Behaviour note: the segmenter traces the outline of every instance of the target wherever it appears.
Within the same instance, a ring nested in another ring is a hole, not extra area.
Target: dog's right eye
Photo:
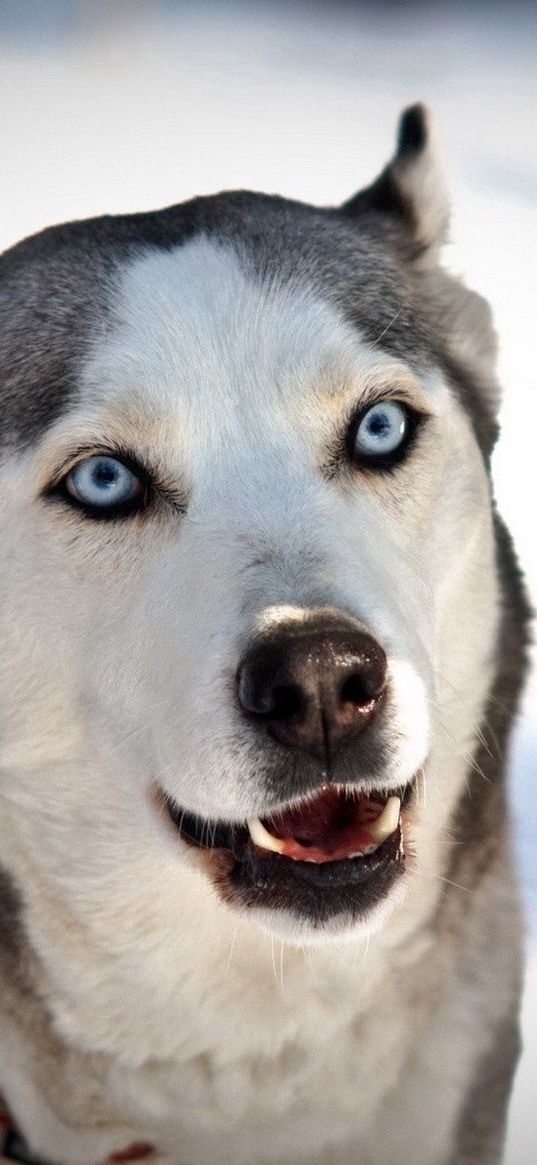
[[[64,499],[94,518],[108,518],[126,516],[135,512],[143,507],[147,500],[147,484],[141,476],[119,459],[108,455],[102,454],[89,457],[81,461],[62,479],[58,491]]]

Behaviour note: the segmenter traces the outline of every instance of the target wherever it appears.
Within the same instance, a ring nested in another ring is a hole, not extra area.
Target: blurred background
[[[444,261],[491,301],[500,338],[500,372],[505,391],[501,439],[493,463],[498,504],[514,535],[532,594],[537,597],[537,387],[535,383],[537,322],[537,4],[360,2],[298,0],[245,3],[205,0],[0,0],[0,250],[46,225],[82,216],[148,209],[224,188],[248,187],[321,203],[339,202],[372,179],[392,152],[396,119],[402,106],[421,99],[433,107],[453,203],[451,238]],[[532,678],[511,754],[513,810],[528,919],[528,960],[524,1014],[525,1050],[514,1088],[506,1165],[535,1165],[537,1153],[537,681]]]

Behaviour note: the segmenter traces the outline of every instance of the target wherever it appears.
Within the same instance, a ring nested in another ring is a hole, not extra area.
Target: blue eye
[[[130,512],[139,507],[145,496],[145,488],[139,477],[120,460],[108,455],[95,455],[78,463],[64,479],[64,487],[67,494],[93,515],[105,517]]]
[[[403,450],[412,431],[411,418],[413,414],[403,403],[395,401],[383,401],[372,406],[363,414],[354,432],[352,452],[354,456],[370,462],[388,462],[397,460],[397,455]]]

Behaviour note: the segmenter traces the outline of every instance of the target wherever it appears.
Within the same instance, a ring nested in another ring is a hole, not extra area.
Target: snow
[[[341,200],[373,177],[390,154],[399,108],[419,98],[431,106],[437,120],[455,208],[447,262],[491,301],[501,342],[500,373],[506,391],[502,415],[503,434],[493,464],[499,506],[514,535],[531,590],[537,596],[537,540],[535,530],[537,399],[534,356],[537,298],[537,154],[532,123],[537,97],[537,8],[529,4],[322,4],[304,0],[244,4],[159,0],[0,0],[0,150],[1,248],[49,223],[94,214],[149,208],[225,187],[264,189],[320,203]],[[537,751],[537,678],[529,687],[511,753],[512,786],[520,861],[528,908],[529,952],[524,1014],[525,1047],[512,1105],[506,1165],[532,1165],[537,1156],[537,1107],[533,1102],[537,1070],[537,782],[532,781]]]

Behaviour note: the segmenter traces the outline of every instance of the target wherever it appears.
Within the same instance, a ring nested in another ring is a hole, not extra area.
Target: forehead
[[[378,348],[418,360],[426,350],[416,321],[412,319],[403,275],[387,245],[366,226],[352,227],[336,213],[261,195],[239,193],[200,199],[158,213],[93,220],[51,229],[9,251],[0,261],[0,399],[2,406],[1,433],[4,440],[22,444],[34,441],[49,425],[78,403],[89,382],[81,383],[81,371],[114,333],[123,332],[123,363],[138,362],[138,376],[144,348],[146,370],[159,364],[163,373],[171,341],[185,353],[189,342],[197,355],[202,345],[207,373],[235,346],[235,361],[248,361],[248,369],[275,361],[279,343],[281,360],[309,349],[319,357],[330,327],[341,337],[344,321]]]
[[[153,251],[133,260],[123,268],[110,304],[109,325],[104,335],[93,345],[84,369],[84,404],[121,412],[145,410],[148,416],[174,416],[185,426],[191,418],[229,420],[237,427],[251,415],[283,407],[301,409],[306,392],[311,407],[317,398],[326,408],[349,392],[363,389],[383,376],[403,375],[404,364],[364,340],[336,305],[302,282],[276,278],[261,280],[243,248],[200,236],[169,252]]]
[[[154,468],[162,479],[179,483],[184,492],[193,489],[224,494],[240,481],[252,494],[256,482],[288,478],[303,476],[329,459],[357,408],[382,393],[405,392],[417,403],[445,410],[445,393],[441,378],[415,376],[419,369],[363,339],[338,306],[303,282],[274,277],[262,280],[242,247],[199,235],[178,248],[147,251],[124,264],[110,301],[107,329],[94,341],[82,372],[80,401],[51,432],[42,449],[44,459],[78,447],[111,445]]]

